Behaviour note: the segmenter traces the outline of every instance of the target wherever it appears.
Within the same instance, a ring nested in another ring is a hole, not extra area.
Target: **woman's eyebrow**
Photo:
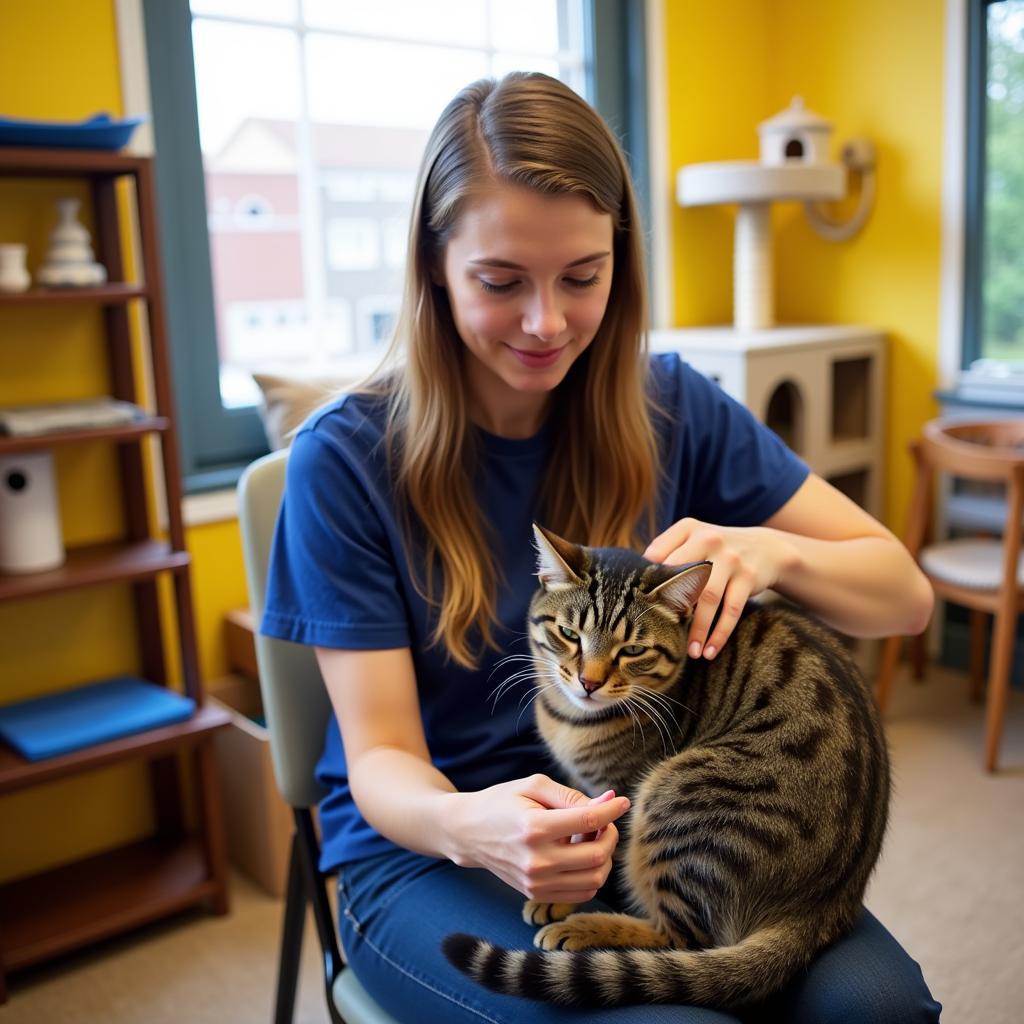
[[[484,257],[467,261],[473,265],[481,265],[526,272],[527,268],[513,262],[495,258]],[[567,264],[564,269],[568,269],[602,259],[610,255],[609,251],[603,251],[586,256]]]

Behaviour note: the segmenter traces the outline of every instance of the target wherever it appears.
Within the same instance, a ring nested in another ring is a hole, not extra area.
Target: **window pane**
[[[204,156],[222,153],[231,138],[257,121],[265,123],[269,119],[294,122],[299,118],[301,108],[298,40],[294,32],[286,29],[256,27],[197,18],[192,22],[200,141]],[[258,159],[262,162],[269,157],[269,139],[265,141]],[[246,144],[246,138],[237,138],[238,143]]]
[[[481,47],[486,45],[486,0],[373,0],[369,2],[353,2],[349,0],[304,0],[303,13],[306,23],[313,28],[331,28],[367,35],[376,35]]]
[[[559,48],[559,16],[557,0],[491,0],[492,37],[491,44],[494,48],[529,53],[555,55]]]
[[[190,7],[193,14],[200,14],[238,18],[254,21],[270,21],[282,23],[292,23],[298,18],[298,0],[190,0]]]
[[[429,129],[448,102],[461,87],[488,74],[487,54],[482,50],[464,50],[310,33],[307,44],[310,114],[314,121],[346,124]]]
[[[583,54],[579,0],[539,0],[520,6],[499,0],[392,0],[370,3],[303,0],[299,10],[283,2],[276,11],[218,0],[193,0],[193,9],[239,18],[235,22],[194,15],[193,36],[220,367],[221,398],[226,407],[254,404],[258,399],[253,372],[298,375],[364,373],[391,335],[401,297],[409,221],[417,168],[430,129],[446,103],[467,83],[514,69],[546,71],[582,91]],[[282,28],[244,23],[250,9],[257,18],[295,18]]]
[[[984,248],[982,281],[983,307],[982,358],[1024,363],[1024,0],[1002,0],[988,8],[988,70]]]

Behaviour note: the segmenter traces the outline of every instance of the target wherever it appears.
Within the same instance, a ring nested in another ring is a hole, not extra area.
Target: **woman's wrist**
[[[801,574],[803,565],[803,552],[795,535],[770,527],[761,527],[770,534],[775,546],[776,554],[775,582],[771,588],[778,590],[785,587],[787,581]]]
[[[460,866],[467,867],[477,866],[467,848],[464,836],[463,822],[468,794],[453,791],[437,793],[431,800],[431,810],[430,815],[435,827],[435,833],[439,838],[439,852],[447,859]]]

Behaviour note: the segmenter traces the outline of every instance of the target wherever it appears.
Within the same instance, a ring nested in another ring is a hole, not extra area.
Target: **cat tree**
[[[697,369],[713,379],[769,426],[817,472],[876,516],[881,515],[881,474],[884,425],[885,337],[879,330],[854,326],[775,326],[771,204],[784,201],[801,202],[812,226],[822,236],[838,242],[853,236],[866,222],[874,199],[874,152],[868,140],[855,140],[842,147],[840,164],[829,159],[832,124],[806,109],[798,96],[786,110],[759,125],[760,159],[686,165],[677,174],[677,200],[683,207],[737,203],[734,240],[733,325],[652,331],[652,349],[678,351]],[[859,208],[847,222],[835,221],[822,204],[846,195],[848,174],[861,177]]]

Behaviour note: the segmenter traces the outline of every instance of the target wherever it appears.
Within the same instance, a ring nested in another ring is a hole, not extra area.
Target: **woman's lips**
[[[519,349],[509,346],[511,352],[527,367],[540,369],[552,366],[558,359],[565,347],[564,345],[556,349],[535,351]]]

